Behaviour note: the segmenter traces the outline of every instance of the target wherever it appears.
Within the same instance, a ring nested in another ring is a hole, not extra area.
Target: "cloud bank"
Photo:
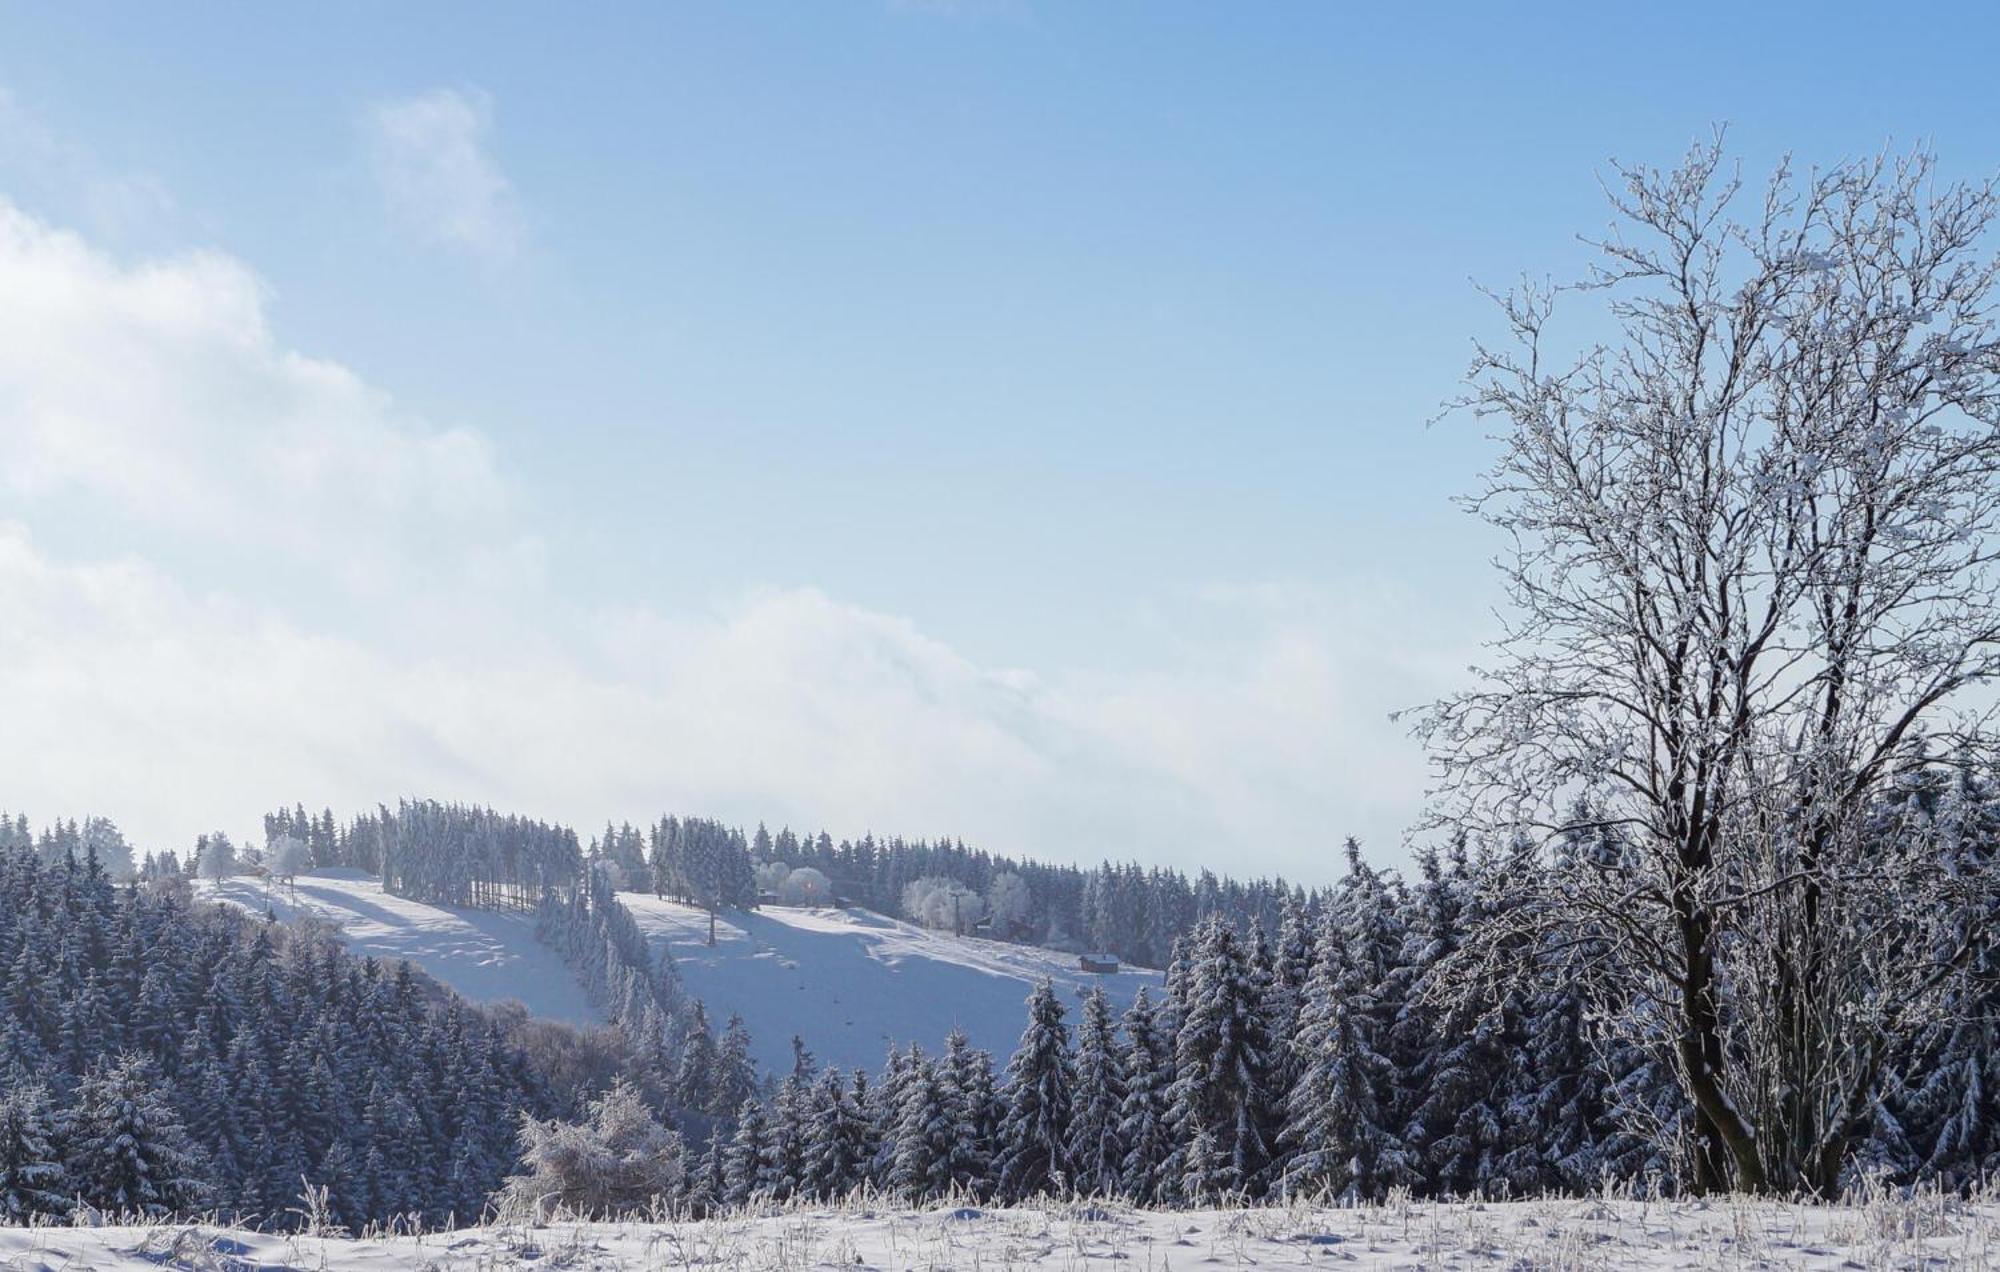
[[[678,810],[855,833],[953,834],[996,851],[1143,860],[1330,879],[1342,833],[1365,833],[1386,850],[1411,813],[1420,776],[1415,750],[1385,715],[1433,691],[1453,661],[1411,645],[1415,599],[1389,585],[1347,593],[1287,585],[1212,588],[1161,601],[1174,634],[1124,670],[984,667],[903,617],[860,608],[812,589],[750,589],[689,612],[587,609],[562,594],[525,494],[487,437],[414,418],[344,367],[287,348],[268,325],[265,288],[245,264],[215,252],[126,261],[0,202],[0,623],[0,803],[39,818],[107,812],[142,846],[183,848],[204,828],[252,831],[263,808],[299,800],[347,811],[406,794],[471,799],[591,826]]]

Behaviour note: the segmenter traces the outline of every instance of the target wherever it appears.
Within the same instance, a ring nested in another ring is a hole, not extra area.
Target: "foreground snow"
[[[533,1015],[579,1026],[604,1024],[604,1017],[589,1004],[577,980],[555,952],[535,940],[533,919],[527,915],[442,907],[397,897],[384,891],[378,879],[358,870],[325,870],[299,876],[295,886],[279,883],[267,888],[261,880],[238,878],[197,884],[200,897],[233,903],[260,915],[268,909],[282,922],[305,914],[333,925],[356,955],[386,960],[407,960],[465,998],[481,1003],[517,1000]]]
[[[1821,1207],[1735,1200],[1665,1204],[1623,1200],[1546,1201],[1487,1205],[1413,1203],[1349,1210],[1307,1208],[1153,1213],[1084,1205],[1014,1211],[948,1207],[919,1212],[849,1208],[800,1208],[759,1216],[684,1223],[508,1225],[421,1236],[351,1239],[265,1235],[207,1228],[0,1229],[0,1267],[21,1272],[80,1268],[307,1269],[354,1272],[407,1268],[788,1269],[1195,1269],[1199,1268],[1786,1269],[1988,1268],[2000,1265],[2000,1205],[1886,1198],[1855,1206]]]
[[[790,1037],[799,1033],[822,1064],[875,1070],[889,1045],[915,1042],[935,1051],[954,1024],[963,1028],[973,1043],[1004,1061],[1013,1051],[1026,1021],[1024,1002],[1032,988],[1048,977],[1072,1010],[1092,987],[1102,987],[1120,1014],[1144,984],[1159,992],[1160,973],[1131,967],[1110,975],[1083,973],[1074,956],[1034,947],[935,932],[860,909],[769,908],[753,912],[724,911],[718,921],[716,947],[707,946],[708,914],[702,910],[638,893],[619,896],[657,949],[666,948],[689,992],[702,999],[718,1028],[732,1012],[743,1015],[759,1066],[783,1073],[791,1067]]]

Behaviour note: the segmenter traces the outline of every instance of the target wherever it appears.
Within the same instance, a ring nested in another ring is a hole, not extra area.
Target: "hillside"
[[[464,997],[478,1003],[518,1000],[534,1015],[582,1027],[605,1023],[602,1015],[587,1002],[578,982],[556,954],[535,940],[532,919],[527,915],[442,907],[399,898],[384,891],[378,879],[356,870],[330,869],[299,876],[295,887],[280,883],[267,890],[261,881],[244,878],[196,884],[200,897],[234,903],[261,915],[268,907],[280,921],[306,914],[334,925],[355,954],[387,960],[405,959]]]
[[[1072,1009],[1093,986],[1103,987],[1121,1013],[1143,985],[1159,990],[1159,972],[1129,968],[1114,976],[1082,973],[1073,956],[1037,948],[934,932],[869,912],[851,909],[724,911],[717,925],[717,946],[709,948],[707,912],[644,894],[619,894],[656,947],[668,951],[689,991],[704,1001],[718,1028],[732,1011],[742,1015],[752,1034],[758,1064],[781,1072],[790,1065],[790,1037],[799,1033],[823,1064],[877,1069],[890,1043],[918,1042],[933,1051],[955,1024],[1002,1062],[1012,1053],[1025,1022],[1024,1001],[1032,987],[1048,977]]]
[[[620,898],[658,951],[668,952],[689,991],[704,1001],[718,1030],[732,1012],[742,1015],[752,1034],[758,1065],[780,1072],[790,1065],[790,1037],[800,1033],[822,1063],[875,1070],[889,1044],[915,1041],[933,1050],[955,1024],[1003,1063],[1013,1050],[1025,1020],[1023,1000],[1047,976],[1072,1008],[1092,986],[1102,986],[1121,1013],[1142,985],[1159,987],[1159,973],[1141,968],[1103,976],[1081,973],[1073,956],[1037,948],[934,932],[859,909],[725,911],[718,922],[716,948],[707,947],[707,912],[642,894],[622,893]],[[243,878],[197,885],[200,895],[262,914],[268,907],[281,921],[305,914],[333,925],[359,956],[407,960],[473,1002],[517,1000],[536,1016],[584,1027],[604,1023],[562,961],[536,939],[528,916],[430,905],[387,894],[377,879],[360,871],[331,869],[300,876],[295,888]]]

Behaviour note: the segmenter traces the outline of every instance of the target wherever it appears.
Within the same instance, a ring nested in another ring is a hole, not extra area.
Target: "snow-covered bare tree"
[[[200,876],[215,883],[239,873],[239,865],[234,845],[224,832],[217,831],[198,837],[196,855]]]
[[[1005,936],[1014,924],[1025,923],[1031,915],[1033,902],[1031,890],[1025,878],[1016,871],[1002,871],[994,877],[986,892],[987,906],[998,930],[995,934]]]
[[[1436,758],[1441,820],[1538,858],[1505,873],[1533,890],[1456,956],[1468,976],[1519,963],[1497,949],[1551,949],[1551,932],[1606,954],[1565,964],[1642,1033],[1665,1037],[1697,1130],[1692,1186],[1830,1193],[1917,1023],[1940,1008],[1993,933],[1953,922],[1993,879],[1954,872],[1928,844],[1866,835],[1869,805],[1892,783],[1922,767],[1980,761],[2000,662],[2000,593],[1993,532],[2000,513],[2000,334],[1989,232],[1998,205],[1994,185],[1947,182],[1928,154],[1889,155],[1805,173],[1783,164],[1758,196],[1725,168],[1719,137],[1669,171],[1620,167],[1600,262],[1579,288],[1529,286],[1500,299],[1512,343],[1478,351],[1463,405],[1490,422],[1501,451],[1487,486],[1467,503],[1500,531],[1511,618],[1475,688],[1430,707],[1419,725]],[[1556,839],[1596,830],[1605,850],[1557,863]],[[1589,312],[1566,356],[1556,301],[1581,301]],[[1568,814],[1584,798],[1592,826]]]
[[[87,852],[95,858],[105,875],[115,882],[123,883],[131,880],[136,874],[133,851],[117,825],[108,818],[93,816],[85,819],[82,830],[82,836]]]
[[[986,900],[970,886],[942,876],[927,876],[908,883],[903,894],[903,910],[909,920],[927,928],[950,931],[962,935],[984,917],[986,912]]]
[[[755,869],[756,883],[759,893],[777,894],[792,869],[788,863],[781,861],[772,861],[758,865]]]
[[[285,833],[275,836],[271,841],[267,855],[267,865],[270,878],[283,880],[291,884],[296,898],[296,876],[312,868],[312,853],[308,844],[295,835]]]

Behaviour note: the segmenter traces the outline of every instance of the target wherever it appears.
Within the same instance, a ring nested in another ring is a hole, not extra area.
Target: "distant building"
[[[851,904],[854,898],[866,898],[869,894],[871,881],[868,877],[841,870],[825,871],[832,894],[831,905],[845,907]]]
[[[1120,963],[1117,957],[1111,955],[1098,953],[1087,953],[1079,956],[1079,967],[1084,972],[1098,974],[1117,974],[1120,970]]]
[[[1017,918],[1003,918],[989,914],[971,925],[968,931],[974,935],[1002,941],[1018,943],[1031,943],[1035,930],[1032,924]]]

